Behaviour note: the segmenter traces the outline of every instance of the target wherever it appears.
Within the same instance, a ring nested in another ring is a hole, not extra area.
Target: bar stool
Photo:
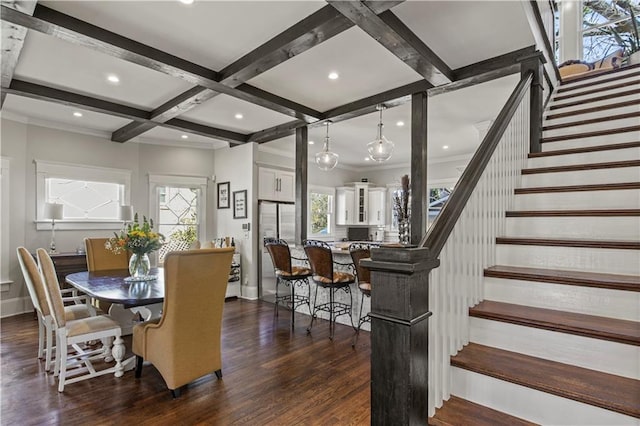
[[[352,297],[350,285],[355,282],[355,276],[349,273],[334,270],[333,256],[329,245],[324,242],[315,240],[305,240],[303,244],[308,259],[311,267],[312,274],[312,278],[316,285],[311,322],[307,330],[309,334],[319,311],[323,311],[329,313],[329,319],[330,339],[333,339],[335,328],[335,320],[339,316],[348,314],[353,328],[352,307]],[[319,287],[324,288],[329,290],[329,302],[317,305],[317,293]],[[335,293],[340,289],[349,294],[349,304],[335,301]]]
[[[371,294],[371,290],[370,273],[369,269],[365,268],[360,265],[360,260],[370,257],[370,251],[371,245],[364,243],[352,243],[349,247],[349,251],[355,268],[358,287],[361,293],[361,300],[358,323],[352,343],[352,348],[356,345],[361,327],[365,322],[369,322],[371,321],[369,313],[363,316],[363,304],[365,296],[370,298]]]
[[[291,306],[291,327],[294,328],[295,318],[295,311],[298,306],[307,305],[311,314],[309,282],[307,277],[311,276],[311,269],[299,266],[292,266],[292,258],[288,244],[285,240],[279,239],[265,239],[265,245],[271,257],[273,263],[276,276],[276,292],[274,316],[278,316],[278,307],[280,303]],[[290,287],[290,295],[279,295],[278,288],[280,283]],[[298,287],[307,286],[307,296],[303,295],[295,294],[295,288],[296,284]]]

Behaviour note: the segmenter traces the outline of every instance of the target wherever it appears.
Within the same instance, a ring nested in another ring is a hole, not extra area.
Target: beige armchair
[[[136,377],[141,377],[143,359],[151,362],[163,377],[174,398],[180,395],[180,388],[190,382],[204,375],[215,372],[217,377],[221,379],[221,326],[224,301],[234,248],[189,250],[169,253],[164,262],[165,299],[163,304],[162,317],[157,321],[152,321],[137,325],[133,328],[133,351],[137,358]]]
[[[116,254],[106,248],[105,245],[109,238],[84,238],[88,272],[121,269],[128,269],[130,253],[126,251]],[[112,303],[101,301],[95,301],[96,306],[100,308],[104,313],[108,313]]]

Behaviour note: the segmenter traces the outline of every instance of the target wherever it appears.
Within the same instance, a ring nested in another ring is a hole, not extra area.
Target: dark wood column
[[[544,89],[543,85],[544,73],[543,65],[545,61],[544,57],[540,51],[523,60],[521,66],[521,76],[523,76],[529,71],[533,71],[533,79],[531,84],[530,97],[530,153],[541,152],[541,147],[540,140],[542,136],[542,124],[544,97]]]
[[[427,227],[428,207],[429,197],[427,185],[427,104],[428,97],[426,92],[420,92],[412,95],[411,138],[411,174],[410,178],[411,192],[411,215],[410,219],[411,225],[411,244],[417,245],[426,233]]]
[[[428,417],[428,336],[429,298],[428,283],[429,271],[439,265],[439,260],[430,258],[427,248],[373,248],[371,259],[361,261],[363,265],[371,270],[372,285],[375,289],[371,297],[371,425],[425,425]]]
[[[295,192],[296,197],[295,206],[295,232],[296,244],[299,245],[307,238],[307,207],[308,167],[308,128],[305,126],[296,129],[295,162],[296,166],[295,185],[296,185]]]

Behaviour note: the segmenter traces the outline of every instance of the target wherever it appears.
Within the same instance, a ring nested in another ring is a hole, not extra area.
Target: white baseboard
[[[33,306],[29,297],[23,297],[21,298],[14,298],[0,301],[0,318],[4,318],[13,316],[33,311]]]

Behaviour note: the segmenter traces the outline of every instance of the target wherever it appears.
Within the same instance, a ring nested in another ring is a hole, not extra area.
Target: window
[[[436,188],[430,188],[429,193],[428,224],[430,225],[440,213],[446,202],[449,198],[450,193],[453,191],[453,187],[438,187]]]
[[[637,28],[640,24],[637,19],[640,14],[640,4],[627,0],[583,0],[583,27],[582,31],[583,49],[583,60],[590,62],[595,62],[620,49],[624,49],[625,56],[638,49],[638,44]],[[636,19],[635,25],[632,19]]]
[[[207,177],[197,177],[150,175],[151,213],[155,228],[158,232],[164,235],[167,242],[159,251],[158,263],[162,263],[166,254],[170,251],[186,249],[197,240],[204,240],[206,233],[204,229],[207,181]]]
[[[309,209],[308,207],[309,214],[308,235],[312,237],[328,237],[333,235],[334,231],[333,207],[334,205],[334,188],[322,187],[312,187],[309,191]]]
[[[49,220],[44,217],[44,203],[57,203],[63,205],[63,219],[59,225],[59,229],[118,229],[122,226],[119,217],[119,206],[129,204],[131,180],[131,172],[127,170],[48,162],[36,161],[37,229],[46,229],[49,225]]]

